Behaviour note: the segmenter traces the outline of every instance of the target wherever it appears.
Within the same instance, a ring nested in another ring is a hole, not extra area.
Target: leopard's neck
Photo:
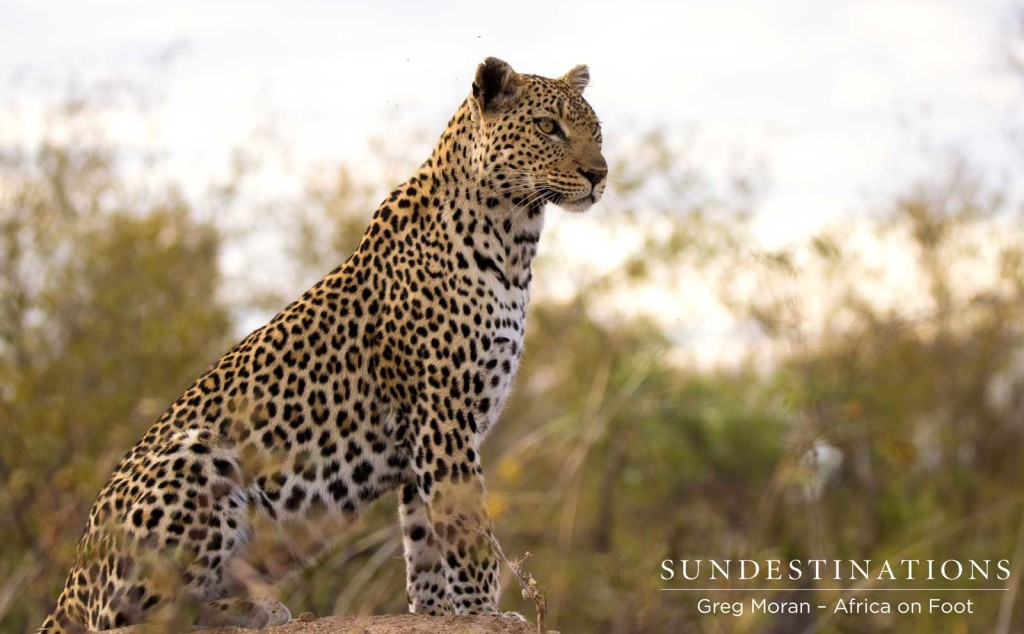
[[[488,155],[491,149],[479,146],[468,101],[454,115],[430,157],[413,177],[394,190],[379,208],[367,232],[367,238],[375,232],[374,224],[383,222],[391,225],[392,239],[423,252],[434,252],[454,264],[455,272],[478,268],[507,292],[522,295],[523,309],[532,275],[531,268],[543,226],[544,202],[519,178],[511,177],[509,169],[500,167],[500,156]]]

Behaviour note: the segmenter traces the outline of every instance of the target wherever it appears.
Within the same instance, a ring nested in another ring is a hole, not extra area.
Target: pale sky
[[[113,132],[124,144],[164,150],[170,172],[187,183],[202,184],[225,166],[228,153],[270,120],[290,148],[292,165],[303,166],[358,159],[367,135],[392,136],[417,128],[439,132],[468,91],[476,64],[490,54],[503,58],[519,71],[556,77],[578,63],[589,63],[593,80],[585,95],[603,120],[607,151],[614,151],[616,132],[661,125],[668,130],[697,131],[694,161],[720,166],[736,153],[760,160],[770,183],[754,218],[758,236],[768,246],[799,240],[832,219],[861,215],[932,168],[945,153],[960,152],[999,178],[1021,173],[1020,148],[1007,142],[1010,126],[1024,110],[1024,78],[1011,74],[1004,57],[1016,31],[1014,0],[866,0],[845,2],[812,0],[704,0],[616,3],[585,1],[493,3],[469,2],[228,2],[197,0],[158,3],[133,0],[2,0],[0,14],[0,143],[23,143],[39,131],[34,117],[39,81],[64,82],[73,71],[84,78],[125,76],[158,85],[163,101],[147,122],[114,121]],[[265,186],[287,188],[298,182],[268,177]],[[427,158],[421,145],[410,164]]]
[[[772,186],[762,208],[763,222],[784,237],[817,219],[855,211],[866,190],[891,181],[894,171],[910,169],[908,138],[924,129],[935,148],[953,147],[979,160],[1001,165],[1008,159],[1005,124],[1009,113],[1022,108],[1022,81],[1008,73],[1003,62],[1014,16],[1012,0],[702,1],[615,4],[589,1],[519,2],[502,11],[495,2],[230,2],[183,0],[174,3],[131,0],[5,0],[0,7],[0,85],[17,99],[24,77],[63,79],[72,68],[85,76],[120,75],[155,78],[167,99],[153,127],[183,175],[196,178],[272,116],[300,162],[356,158],[366,133],[384,134],[414,126],[439,131],[468,90],[475,65],[487,55],[498,55],[523,72],[556,76],[580,61],[591,65],[592,85],[586,94],[605,123],[605,139],[614,140],[617,129],[654,124],[695,130],[710,153],[739,151],[762,158]],[[163,71],[148,67],[169,50],[176,52]],[[11,129],[0,131],[0,140],[10,139]]]

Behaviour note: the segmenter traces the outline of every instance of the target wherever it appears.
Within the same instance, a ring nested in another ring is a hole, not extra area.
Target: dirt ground
[[[364,616],[338,616],[304,620],[295,620],[285,625],[257,630],[265,634],[536,634],[536,624],[515,621],[507,618],[492,616],[453,616],[433,617],[408,614],[404,615]],[[231,627],[199,628],[190,630],[189,634],[254,634],[254,630]],[[153,630],[144,626],[133,626],[112,631],[112,634],[150,634]]]

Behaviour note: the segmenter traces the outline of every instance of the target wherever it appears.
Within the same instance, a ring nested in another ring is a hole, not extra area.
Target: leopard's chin
[[[556,203],[559,207],[568,212],[573,213],[581,213],[586,211],[589,209],[599,200],[591,193],[578,199],[570,201],[562,199],[562,200]]]

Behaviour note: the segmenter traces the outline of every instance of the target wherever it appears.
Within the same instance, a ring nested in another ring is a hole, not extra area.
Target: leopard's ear
[[[582,93],[589,83],[590,77],[588,65],[577,65],[564,75],[561,79],[579,92]]]
[[[472,89],[474,98],[483,112],[493,112],[502,110],[515,103],[518,98],[520,79],[518,74],[505,62],[494,57],[488,57],[483,63],[478,66]]]

